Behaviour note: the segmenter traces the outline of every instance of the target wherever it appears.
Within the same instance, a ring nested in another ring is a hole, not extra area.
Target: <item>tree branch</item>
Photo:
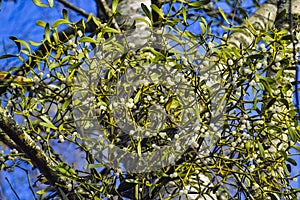
[[[65,7],[69,8],[74,11],[86,18],[88,18],[89,14],[90,13],[85,12],[85,10],[84,10],[80,8],[79,8],[73,4],[65,0],[56,0],[59,2],[65,6]]]
[[[0,141],[1,141],[11,149],[15,149],[19,151],[19,152],[23,152],[21,148],[15,144],[15,143],[4,131],[0,129]]]
[[[61,194],[60,190],[66,193],[68,192],[66,188],[58,188],[58,185],[68,185],[60,177],[60,175],[56,169],[58,165],[46,155],[43,151],[28,134],[24,131],[22,127],[18,125],[12,117],[4,108],[0,107],[0,127],[7,135],[7,137],[2,134],[2,137],[6,138],[9,137],[13,142],[12,144],[18,146],[22,152],[24,152],[28,158],[30,158],[35,167],[37,167],[41,173],[45,176],[51,185],[58,189],[57,190],[58,194]]]
[[[108,15],[104,12],[104,8],[102,4],[99,0],[95,0],[95,1],[97,8],[97,17],[102,20],[105,21],[108,19]],[[111,0],[109,1],[110,3],[108,4],[110,7],[111,1]]]

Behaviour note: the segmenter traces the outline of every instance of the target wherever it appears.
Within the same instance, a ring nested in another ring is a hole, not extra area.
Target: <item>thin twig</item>
[[[15,195],[18,200],[21,200],[14,188],[6,176],[5,179],[8,183],[11,189]]]
[[[255,199],[244,184],[240,178],[237,174],[233,173],[233,174],[235,178],[243,189],[248,196],[249,199],[254,200],[255,200]]]
[[[59,2],[65,6],[65,7],[69,8],[74,11],[86,18],[88,18],[89,14],[90,13],[85,12],[85,10],[84,10],[80,8],[79,8],[73,4],[67,1],[63,0],[56,0]]]
[[[37,198],[36,198],[34,190],[31,182],[29,172],[28,171],[24,169],[27,175],[27,181],[31,192],[35,200],[37,200]]]

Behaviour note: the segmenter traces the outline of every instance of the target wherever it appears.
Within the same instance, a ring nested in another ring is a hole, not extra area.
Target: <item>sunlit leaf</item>
[[[62,11],[63,17],[65,20],[68,20],[68,13],[67,9],[63,9]]]
[[[264,158],[265,158],[265,154],[264,149],[262,143],[259,142],[259,141],[257,142],[258,146],[260,155]]]
[[[113,28],[107,27],[106,27],[102,29],[102,32],[105,33],[114,33],[119,34],[119,31]]]
[[[227,18],[226,14],[224,12],[220,7],[219,10],[219,11],[223,18],[226,22],[227,24],[231,24],[230,23]]]
[[[65,24],[70,24],[70,22],[68,20],[64,19],[59,19],[55,21],[52,26],[54,28],[60,25]]]
[[[50,26],[48,22],[45,27],[45,35],[44,33],[45,39],[49,42],[51,42],[50,37]]]
[[[52,0],[46,0],[48,1],[48,5],[44,3],[40,0],[32,0],[34,4],[40,7],[45,8],[52,8],[54,5],[54,1]]]
[[[40,118],[45,122],[41,122],[40,124],[47,127],[52,129],[57,130],[57,127],[45,116],[40,116]]]
[[[96,43],[97,43],[97,41],[90,37],[84,36],[82,37],[81,37],[79,41],[82,42]]]
[[[118,2],[119,4],[119,0],[113,0],[112,5],[112,12],[113,14],[116,13]]]
[[[86,169],[87,168],[88,169],[92,169],[97,168],[104,167],[104,164],[100,163],[98,164],[91,164],[87,165]]]
[[[41,20],[38,20],[36,23],[37,25],[43,27],[44,28],[45,27],[47,23]]]
[[[55,188],[51,186],[49,186],[41,190],[39,190],[38,189],[37,194],[42,195],[55,190]]]
[[[15,40],[15,42],[17,42],[25,46],[28,51],[29,51],[30,53],[31,49],[28,43],[23,40]]]
[[[151,7],[153,10],[154,11],[161,17],[159,18],[164,18],[164,15],[161,9],[158,8],[157,5],[153,4],[151,4]]]

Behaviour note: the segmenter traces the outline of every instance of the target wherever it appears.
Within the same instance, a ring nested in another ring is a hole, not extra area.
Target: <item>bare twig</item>
[[[28,171],[28,170],[23,169],[26,173],[27,177],[27,181],[31,192],[35,200],[37,200],[36,195],[35,197],[35,193],[33,187],[33,186],[30,179],[31,179],[30,176],[29,172]]]
[[[255,200],[255,199],[251,193],[249,191],[240,178],[237,174],[233,173],[233,174],[235,178],[243,189],[247,195],[247,197],[251,200]]]
[[[88,18],[89,14],[90,13],[85,12],[85,10],[84,10],[80,8],[79,8],[73,4],[65,0],[56,0],[59,2],[65,6],[65,7],[69,8],[74,11],[86,18]]]
[[[12,184],[10,182],[6,176],[5,178],[9,185],[11,189],[15,195],[18,200],[21,200],[14,188]]]

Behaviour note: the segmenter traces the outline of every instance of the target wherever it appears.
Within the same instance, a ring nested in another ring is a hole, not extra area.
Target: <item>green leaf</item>
[[[141,6],[144,12],[148,18],[152,21],[152,16],[151,12],[146,5],[142,3]]]
[[[62,111],[65,111],[68,106],[70,105],[72,98],[67,99],[63,104],[62,107]]]
[[[45,122],[41,122],[40,124],[47,127],[54,129],[52,130],[57,130],[57,127],[45,116],[40,116],[40,118]]]
[[[53,8],[54,4],[54,1],[52,0],[48,0],[49,6],[51,8]]]
[[[34,4],[40,7],[45,8],[52,8],[54,5],[54,1],[52,0],[48,0],[48,5],[44,3],[40,0],[32,0]]]
[[[142,149],[141,144],[141,140],[139,140],[137,146],[137,152],[139,157],[143,156],[142,155]]]
[[[16,55],[10,54],[7,54],[0,56],[0,59],[10,58],[15,57],[19,57]]]
[[[225,93],[223,96],[221,101],[217,107],[216,112],[215,110],[215,115],[218,116],[219,114],[219,112],[222,108],[224,104],[225,99],[226,100],[228,93]]]
[[[49,186],[41,190],[39,190],[38,189],[37,194],[42,195],[48,192],[53,191],[56,189],[52,186]]]
[[[199,9],[203,8],[203,5],[205,5],[209,3],[211,1],[209,0],[204,0],[202,1],[189,2],[188,5],[192,7],[194,8],[192,9]]]
[[[96,43],[97,43],[97,41],[90,37],[84,36],[82,37],[81,37],[79,41],[82,42]]]
[[[105,33],[114,33],[119,34],[119,31],[113,28],[107,27],[106,27],[102,29],[102,32]]]
[[[59,128],[58,129],[59,132],[61,132],[65,130],[64,125],[65,124],[60,124]]]
[[[42,44],[40,43],[29,40],[29,43],[33,46],[40,46]]]
[[[177,36],[176,36],[173,34],[164,34],[164,37],[169,38],[167,39],[173,40],[170,42],[174,41],[175,42],[179,44],[182,44],[183,41]]]
[[[55,44],[59,44],[60,41],[59,38],[58,32],[53,32],[53,34],[52,34]]]
[[[223,10],[219,7],[219,11],[222,16],[228,25],[229,24],[231,23],[229,22],[226,15]]]
[[[248,188],[251,184],[251,182],[249,178],[247,177],[245,177],[245,182],[247,187],[248,185]]]
[[[63,18],[66,20],[68,20],[68,11],[65,9],[62,10]]]
[[[283,67],[279,69],[275,76],[275,80],[278,80],[281,76],[282,78],[283,70],[284,72],[284,67]]]
[[[296,142],[298,138],[297,134],[296,133],[292,127],[289,127],[288,130],[290,138],[291,136],[292,141]]]
[[[112,13],[115,14],[117,9],[117,6],[119,2],[119,0],[113,0],[112,5]]]
[[[45,26],[45,39],[50,43],[51,43],[50,36],[50,26],[48,22]]]
[[[282,98],[280,98],[279,101],[284,104],[287,109],[289,109],[289,103],[286,99]]]
[[[276,15],[276,17],[275,21],[278,21],[283,19],[287,16],[286,9],[283,9],[280,13]]]
[[[54,28],[62,24],[70,24],[70,22],[68,20],[64,19],[59,19],[55,21],[52,26]]]
[[[268,103],[265,109],[267,110],[268,109],[275,103],[276,99],[277,98],[272,98]]]
[[[45,27],[47,23],[41,20],[38,20],[36,23],[36,25],[40,26],[44,28]]]
[[[84,168],[88,169],[91,169],[103,167],[105,165],[102,163],[98,163],[100,164],[89,164]]]
[[[250,152],[251,144],[252,143],[248,140],[247,139],[245,147],[248,154]]]
[[[187,25],[187,17],[186,10],[183,6],[182,11],[182,13],[185,25],[186,23]]]
[[[16,40],[14,41],[22,44],[26,47],[28,51],[31,51],[31,49],[28,43],[22,40]]]
[[[258,144],[257,142],[258,146],[260,155],[264,158],[265,158],[265,155],[263,146],[258,140]]]
[[[58,164],[57,169],[59,172],[66,176],[74,177],[74,175],[77,175],[76,171],[71,167],[65,163],[62,162]]]
[[[201,29],[201,33],[204,34],[206,33],[207,29],[206,23],[205,23],[201,21],[199,24]]]
[[[141,93],[142,93],[141,88],[135,96],[134,99],[134,104],[135,104],[139,101]]]
[[[295,145],[291,148],[293,148],[300,152],[300,146],[296,145]]]
[[[170,97],[168,101],[165,106],[165,108],[168,114],[171,114],[171,109],[174,109],[180,106],[180,103],[176,97]]]
[[[246,10],[239,6],[238,8],[240,12],[243,16],[243,18],[249,18],[248,13]]]
[[[294,159],[290,158],[285,159],[290,163],[295,166],[297,166],[297,163]]]
[[[164,15],[161,9],[158,8],[155,4],[151,4],[151,6],[152,10],[153,10],[162,18],[164,18]]]
[[[135,199],[140,199],[139,196],[139,184],[136,184],[135,187]]]
[[[149,48],[145,50],[145,52],[149,51],[155,55],[156,57],[156,59],[160,60],[161,59],[165,60],[165,55],[164,55],[160,52],[156,50],[153,48]]]

